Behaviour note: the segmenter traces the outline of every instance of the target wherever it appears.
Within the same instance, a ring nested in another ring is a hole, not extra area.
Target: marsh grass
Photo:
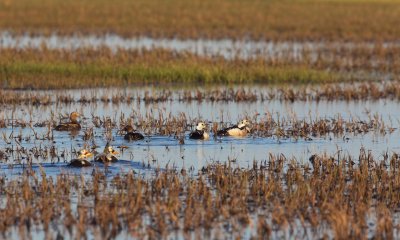
[[[276,85],[260,90],[237,86],[231,87],[214,86],[208,87],[194,87],[190,85],[181,90],[153,89],[150,93],[148,90],[142,91],[127,91],[123,88],[119,88],[113,89],[113,93],[92,93],[89,97],[87,94],[73,95],[67,92],[57,91],[52,90],[39,93],[35,91],[0,90],[0,105],[15,105],[50,106],[54,105],[63,106],[71,104],[106,104],[111,103],[116,106],[121,104],[140,103],[150,104],[166,102],[184,102],[188,103],[195,102],[202,103],[203,101],[208,102],[266,102],[279,100],[288,102],[303,101],[301,102],[313,101],[317,102],[324,101],[375,101],[383,99],[394,101],[400,101],[400,88],[399,81],[384,83],[372,82],[348,84],[338,84],[304,85],[288,86]],[[3,121],[0,121],[0,126]]]
[[[307,83],[332,82],[338,79],[335,75],[328,72],[295,67],[289,68],[270,68],[265,66],[239,67],[222,65],[218,66],[212,65],[193,66],[177,63],[169,63],[168,66],[126,66],[128,67],[116,66],[88,65],[84,66],[68,63],[49,64],[19,62],[5,67],[0,73],[3,79],[2,84],[3,88],[16,89],[49,89],[103,87],[111,86],[116,87],[122,87],[134,84],[174,83],[185,84],[221,84],[282,83]]]
[[[227,60],[222,56],[203,56],[186,52],[175,52],[161,49],[143,50],[113,50],[102,47],[95,49],[51,50],[44,45],[38,49],[0,49],[0,84],[1,88],[20,89],[44,89],[125,86],[136,84],[225,84],[258,83],[268,84],[305,83],[320,83],[361,80],[387,80],[397,79],[400,72],[399,58],[400,48],[396,42],[399,34],[397,21],[400,10],[400,4],[396,1],[266,1],[253,0],[245,1],[195,1],[190,3],[181,0],[163,1],[158,0],[146,1],[136,1],[118,0],[112,3],[105,1],[71,1],[65,2],[48,0],[18,1],[0,0],[0,28],[13,34],[66,35],[92,35],[103,36],[108,33],[129,37],[148,36],[156,38],[227,39],[250,39],[294,42],[323,43],[322,46],[309,49],[302,49],[298,58],[290,52],[283,51],[280,57],[269,56],[265,53],[256,54],[250,59],[242,59],[237,56]]]
[[[298,84],[311,83],[326,83],[352,81],[397,80],[400,73],[400,48],[396,43],[386,44],[380,42],[356,44],[352,43],[339,42],[334,44],[325,43],[318,47],[305,47],[298,51],[296,58],[291,51],[283,51],[278,57],[267,53],[257,53],[246,59],[240,58],[240,51],[232,58],[227,58],[221,55],[211,55],[207,56],[183,51],[178,52],[159,48],[128,50],[119,49],[113,50],[107,47],[68,49],[50,49],[46,47],[17,49],[12,48],[0,49],[0,85],[4,88],[19,88],[42,89],[123,86],[154,83],[161,84],[207,84],[241,84],[245,83],[278,84],[294,83]]]
[[[12,231],[17,230],[16,234],[22,237],[28,237],[33,229],[39,229],[49,236],[65,234],[73,238],[94,235],[109,239],[117,237],[123,233],[141,238],[146,237],[167,238],[171,233],[186,236],[200,232],[208,236],[212,236],[220,231],[235,237],[243,236],[245,228],[252,228],[251,235],[256,238],[261,237],[291,236],[295,238],[310,234],[314,238],[328,237],[344,239],[349,238],[366,239],[372,236],[379,238],[392,238],[398,235],[395,220],[400,199],[397,189],[399,188],[399,157],[396,153],[384,155],[382,159],[374,159],[368,150],[361,149],[358,158],[338,154],[333,156],[325,155],[312,155],[309,163],[300,163],[294,158],[288,158],[283,155],[269,155],[260,163],[255,162],[249,169],[234,168],[230,163],[209,165],[196,172],[184,169],[172,169],[156,170],[154,175],[146,177],[129,172],[108,177],[102,170],[96,169],[91,176],[78,176],[65,173],[59,175],[55,178],[46,176],[44,169],[37,171],[28,170],[21,176],[16,179],[0,178],[0,192],[4,205],[0,210],[1,220],[0,229],[5,239]]]
[[[66,2],[59,0],[22,0],[18,1],[0,0],[0,28],[9,30],[15,33],[50,34],[55,32],[61,34],[97,34],[114,33],[124,36],[145,36],[175,38],[240,38],[286,40],[369,40],[377,39],[386,40],[397,40],[399,35],[398,18],[400,7],[399,2],[394,0],[384,1],[371,0],[361,1],[357,0],[345,1],[340,0],[328,1],[317,0],[309,1],[277,1],[273,0],[265,1],[256,0],[238,1],[223,0],[217,1],[205,0],[196,0],[188,2],[183,0],[174,0],[170,1],[154,0],[148,1],[144,0],[132,1],[127,0],[105,1],[75,0]]]

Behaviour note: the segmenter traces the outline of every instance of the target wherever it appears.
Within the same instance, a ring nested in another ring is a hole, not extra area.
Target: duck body
[[[116,151],[107,143],[106,147],[104,149],[103,153],[100,154],[95,157],[94,161],[99,162],[105,163],[114,162],[118,161],[118,160],[115,156],[116,154],[120,154]]]
[[[66,123],[62,123],[58,125],[54,128],[54,130],[59,131],[77,131],[81,129],[81,125],[79,123],[77,119],[80,115],[76,112],[72,112],[69,117],[70,118],[70,122]]]
[[[92,163],[87,160],[87,158],[89,158],[93,156],[93,154],[89,151],[85,149],[84,149],[80,151],[80,154],[77,159],[72,159],[68,166],[73,167],[87,167],[92,166]]]
[[[135,132],[134,128],[130,125],[128,125],[123,128],[123,131],[126,131],[126,133],[124,137],[124,139],[130,141],[134,141],[143,140],[144,138],[144,137],[141,133]]]
[[[73,167],[87,167],[92,166],[92,162],[91,164],[88,160],[84,159],[72,159],[70,163],[69,162],[68,166]]]
[[[240,128],[236,125],[231,127],[223,129],[224,130],[219,130],[217,133],[218,136],[245,136],[250,132],[248,128],[244,127],[245,128]]]
[[[209,134],[207,133],[203,130],[197,130],[196,128],[196,130],[190,133],[189,138],[190,139],[204,140],[208,140],[209,138]]]
[[[217,135],[220,136],[228,136],[243,137],[250,133],[250,129],[248,126],[249,122],[247,120],[243,120],[237,125],[232,126],[221,130],[217,131]]]
[[[206,127],[206,124],[203,122],[199,122],[197,126],[196,127],[195,131],[191,132],[189,136],[189,139],[206,140],[210,139],[209,138],[209,134],[205,131]]]
[[[77,131],[81,129],[81,125],[79,123],[75,123],[69,122],[71,123],[65,123],[57,125],[54,130],[59,131]]]
[[[237,125],[236,125],[220,130],[217,131],[217,135],[220,136],[230,136],[229,132],[238,131],[235,129],[239,129]]]
[[[119,160],[116,157],[111,154],[107,154],[103,153],[98,155],[97,155],[94,160],[97,162],[107,163],[112,162],[116,162]]]
[[[124,139],[130,141],[134,141],[143,140],[144,138],[144,137],[141,133],[135,132],[129,132],[125,134]]]

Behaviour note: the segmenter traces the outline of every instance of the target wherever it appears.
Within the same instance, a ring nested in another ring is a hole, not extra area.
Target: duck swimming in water
[[[75,167],[88,167],[92,165],[87,159],[93,156],[93,154],[87,150],[85,149],[84,149],[80,151],[80,154],[77,159],[72,159],[68,166]]]
[[[206,124],[203,122],[199,122],[196,128],[196,130],[190,133],[189,138],[191,139],[208,140],[209,138],[209,134],[205,131],[206,127]]]
[[[96,156],[94,160],[97,162],[101,162],[105,163],[110,162],[115,162],[119,160],[114,156],[120,153],[116,151],[107,143],[106,147],[104,149],[103,153],[100,154]]]
[[[141,133],[135,132],[134,128],[130,125],[128,125],[123,128],[123,131],[126,131],[126,133],[124,137],[125,140],[132,141],[143,140],[144,138],[144,137]]]
[[[241,137],[246,136],[249,132],[250,134],[250,128],[248,127],[250,123],[249,122],[249,121],[245,119],[241,121],[240,121],[238,125],[230,126],[232,127],[227,128],[217,131],[217,135],[220,136],[232,136]]]
[[[59,131],[76,131],[81,129],[81,125],[79,123],[77,119],[80,115],[80,114],[76,112],[72,112],[69,117],[70,118],[70,122],[66,123],[62,123],[57,126],[56,126],[54,130]]]

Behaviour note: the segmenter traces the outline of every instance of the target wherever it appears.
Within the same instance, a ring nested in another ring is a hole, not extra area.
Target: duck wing
[[[80,124],[76,123],[64,123],[57,125],[54,129],[54,130],[59,131],[67,131],[80,130],[81,128]]]
[[[196,130],[196,131],[191,132],[189,136],[189,139],[203,139],[204,137],[203,133],[204,135],[204,133],[205,132],[201,131]]]
[[[229,135],[229,130],[235,129],[238,128],[238,125],[236,125],[220,130],[217,131],[217,135],[220,136],[229,136],[230,134]]]

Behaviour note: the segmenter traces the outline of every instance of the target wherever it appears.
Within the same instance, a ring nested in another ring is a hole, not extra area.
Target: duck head
[[[127,125],[121,130],[126,132],[128,133],[131,132],[134,132],[134,128],[130,125]]]
[[[104,150],[104,153],[109,154],[116,155],[120,153],[118,152],[112,148],[109,144],[107,144]]]
[[[249,126],[250,122],[246,119],[245,119],[241,121],[240,121],[238,125],[239,128],[241,128]]]
[[[80,116],[81,115],[77,112],[72,112],[70,115],[70,121],[73,123],[78,123],[78,119]]]
[[[196,128],[196,130],[201,131],[205,130],[206,128],[206,124],[203,122],[199,122]]]
[[[82,149],[79,154],[78,158],[80,159],[84,159],[94,156],[92,155],[94,154],[89,151],[85,149]]]

